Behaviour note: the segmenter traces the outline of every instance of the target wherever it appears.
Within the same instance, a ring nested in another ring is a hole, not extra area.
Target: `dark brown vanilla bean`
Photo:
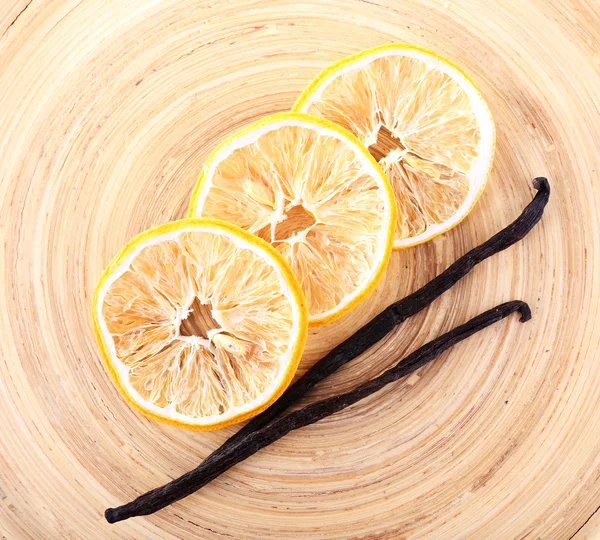
[[[219,460],[227,458],[233,449],[250,434],[267,424],[308,392],[312,387],[348,362],[364,352],[391,331],[397,324],[426,307],[444,292],[450,288],[478,264],[487,258],[509,247],[524,237],[540,220],[550,195],[550,187],[546,178],[541,177],[534,180],[533,185],[538,191],[534,198],[515,221],[485,242],[461,257],[442,273],[416,292],[393,304],[387,308],[349,338],[337,346],[311,368],[296,382],[268,409],[251,420],[241,429],[205,459],[199,467],[183,476],[179,480],[201,469],[205,471],[218,466]],[[109,516],[115,511],[108,509],[105,515],[110,522]]]
[[[423,346],[377,377],[360,385],[348,392],[312,404],[274,420],[238,441],[227,455],[210,467],[205,459],[201,466],[164,486],[153,490],[120,507],[106,510],[105,515],[108,522],[113,523],[137,516],[151,514],[196,491],[227,470],[292,431],[316,422],[349,406],[371,395],[387,385],[413,372],[433,360],[450,347],[494,323],[517,311],[521,313],[521,323],[531,319],[530,309],[526,303],[518,301],[504,303],[483,313]]]

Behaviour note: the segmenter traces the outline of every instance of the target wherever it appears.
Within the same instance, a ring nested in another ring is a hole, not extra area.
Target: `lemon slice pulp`
[[[294,110],[317,115],[337,123],[356,135],[378,160],[392,184],[398,207],[394,248],[399,249],[425,242],[457,225],[471,210],[482,192],[490,172],[495,148],[495,126],[488,106],[469,78],[455,65],[432,52],[407,44],[391,44],[370,49],[341,60],[328,67],[307,87],[294,106]]]
[[[225,219],[267,240],[282,254],[298,277],[307,300],[310,325],[324,324],[340,317],[352,309],[372,291],[381,278],[388,262],[392,245],[396,211],[391,185],[380,167],[356,137],[332,122],[298,113],[279,113],[265,118],[229,137],[208,157],[192,196],[189,215]]]
[[[151,229],[139,235],[126,245],[104,272],[97,287],[93,303],[93,317],[96,336],[109,371],[123,396],[140,411],[160,420],[200,430],[216,429],[254,416],[271,404],[290,383],[302,354],[307,334],[307,311],[300,285],[282,256],[267,243],[228,223],[207,219],[185,219]]]

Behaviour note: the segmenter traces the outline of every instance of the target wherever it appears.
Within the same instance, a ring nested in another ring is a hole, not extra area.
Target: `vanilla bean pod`
[[[220,460],[213,467],[205,467],[206,460],[201,466],[164,486],[153,490],[120,507],[106,509],[105,516],[108,522],[113,523],[132,517],[151,514],[196,491],[230,468],[294,430],[304,427],[342,410],[371,395],[391,383],[413,372],[433,360],[450,347],[515,312],[520,312],[522,323],[532,318],[528,304],[520,301],[512,301],[500,305],[479,315],[419,348],[388,370],[371,380],[361,384],[350,391],[312,404],[274,420],[240,440],[234,445],[226,457]]]
[[[466,275],[478,264],[487,258],[509,247],[524,237],[540,220],[550,195],[550,187],[546,178],[540,177],[533,180],[533,185],[538,192],[516,220],[485,242],[465,254],[434,279],[414,293],[391,305],[346,340],[333,349],[284,392],[282,396],[270,407],[254,418],[212,453],[193,471],[182,476],[179,480],[196,471],[217,467],[219,460],[228,458],[234,448],[249,435],[267,424],[306,394],[311,388],[345,364],[364,352],[387,334],[397,325],[426,307],[438,297]],[[108,509],[105,514],[108,520],[115,515],[113,509]]]

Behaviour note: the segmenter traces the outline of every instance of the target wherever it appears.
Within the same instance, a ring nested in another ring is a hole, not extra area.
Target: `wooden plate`
[[[6,538],[274,538],[500,538],[571,538],[600,505],[600,158],[600,9],[594,1],[412,0],[245,1],[153,0],[3,0],[0,11],[0,530]],[[384,283],[370,299],[344,320],[311,334],[303,369],[389,303],[425,283],[460,255],[509,223],[532,197],[531,178],[548,175],[554,192],[542,222],[522,243],[484,263],[456,287],[312,393],[311,400],[344,390],[389,366],[408,351],[495,304],[514,298],[530,302],[534,320],[521,326],[513,316],[449,351],[436,363],[342,413],[290,435],[240,465],[198,493],[158,514],[110,526],[101,513],[194,467],[236,428],[201,435],[143,418],[122,400],[102,367],[91,330],[90,301],[98,275],[124,242],[143,229],[184,215],[193,184],[205,157],[226,134],[270,112],[288,110],[305,85],[328,63],[361,49],[392,41],[409,41],[441,52],[469,72],[492,107],[498,126],[498,153],[489,187],[468,219],[451,232],[423,246],[394,255]],[[595,530],[593,518],[581,532]]]

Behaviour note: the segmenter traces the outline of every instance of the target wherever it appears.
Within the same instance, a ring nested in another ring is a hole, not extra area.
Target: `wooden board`
[[[600,5],[594,0],[402,0],[254,0],[3,0],[0,10],[0,525],[3,538],[237,538],[378,538],[569,539],[600,506],[600,168]],[[138,415],[123,402],[102,367],[91,330],[90,301],[99,273],[124,242],[143,229],[184,215],[192,187],[205,157],[226,134],[266,114],[289,109],[305,85],[330,62],[361,49],[392,41],[408,41],[439,51],[469,72],[490,104],[498,126],[497,157],[489,186],[470,217],[453,231],[425,245],[394,255],[384,282],[369,300],[339,323],[311,333],[302,370],[390,302],[409,293],[513,219],[532,196],[531,178],[548,175],[554,192],[543,222],[521,243],[481,265],[460,284],[312,393],[311,401],[348,388],[388,367],[406,352],[501,301],[523,298],[532,305],[534,320],[523,326],[513,317],[464,342],[414,376],[333,417],[292,434],[238,466],[199,493],[155,515],[109,526],[102,517],[104,508],[124,502],[194,467],[236,429],[203,434],[166,426]],[[578,535],[595,529],[595,517]]]

